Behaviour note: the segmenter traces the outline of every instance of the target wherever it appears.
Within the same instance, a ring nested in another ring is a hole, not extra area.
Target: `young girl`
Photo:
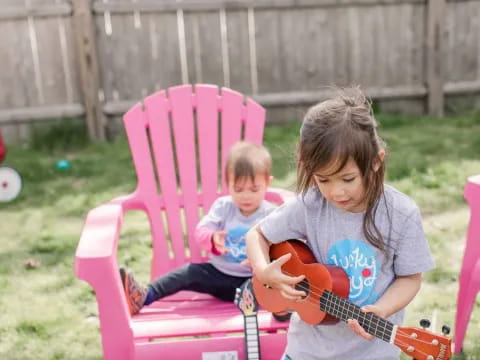
[[[385,150],[376,131],[377,124],[368,101],[358,88],[338,90],[338,95],[309,109],[302,124],[298,152],[297,181],[298,197],[275,210],[247,234],[247,253],[254,273],[263,283],[279,290],[284,297],[300,301],[305,292],[294,289],[294,285],[302,280],[304,276],[292,277],[282,273],[281,266],[289,260],[290,253],[270,263],[269,246],[289,239],[304,239],[319,263],[335,265],[344,269],[350,280],[349,300],[362,307],[363,311],[370,312],[399,324],[403,321],[404,309],[420,289],[421,273],[434,268],[423,229],[419,210],[412,200],[394,188],[384,184],[385,162]],[[368,334],[355,320],[328,325],[311,326],[293,314],[288,334],[288,342],[284,359],[302,360],[319,359],[399,359],[399,349]]]
[[[265,200],[265,194],[272,180],[271,173],[271,157],[266,147],[246,142],[239,142],[230,149],[226,165],[227,183],[230,195],[218,198],[212,205],[208,213],[199,223],[196,229],[195,236],[201,247],[209,252],[210,261],[203,263],[189,263],[184,266],[156,279],[146,288],[136,282],[131,271],[121,268],[120,272],[129,309],[132,315],[138,313],[142,307],[162,298],[183,290],[188,290],[206,293],[226,301],[234,301],[235,291],[245,281],[251,277],[251,268],[247,265],[245,245],[245,235],[249,229],[274,209],[274,205]],[[287,320],[290,315],[285,313],[273,314],[279,320]]]

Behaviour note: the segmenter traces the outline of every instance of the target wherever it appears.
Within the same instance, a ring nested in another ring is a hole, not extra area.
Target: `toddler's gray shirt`
[[[228,232],[225,237],[226,243],[226,248],[229,250],[227,254],[219,256],[209,253],[210,263],[220,271],[231,276],[248,277],[252,275],[251,268],[248,266],[240,264],[246,257],[246,251],[245,236],[248,231],[276,207],[264,199],[256,211],[248,216],[243,215],[240,210],[233,201],[231,196],[224,196],[217,199],[212,205],[207,215],[198,224],[199,227],[206,226],[211,229],[217,231],[223,230]]]
[[[258,224],[266,239],[273,243],[278,243],[287,239],[304,239],[319,263],[335,265],[344,269],[350,280],[349,300],[360,306],[375,303],[395,279],[395,276],[410,275],[431,270],[434,266],[422,225],[421,215],[417,206],[409,197],[386,184],[384,194],[380,200],[375,217],[375,223],[382,234],[387,247],[388,257],[366,240],[362,230],[363,213],[353,213],[340,210],[326,200],[317,189],[313,188],[306,193],[305,197],[299,196],[276,209]],[[370,341],[358,336],[343,322],[332,325],[322,325],[312,326],[302,321],[295,312],[292,317],[288,335],[288,343],[286,352],[293,360],[348,359],[398,359],[400,350],[395,346],[378,339]],[[404,309],[387,318],[393,323],[399,324],[403,323]]]

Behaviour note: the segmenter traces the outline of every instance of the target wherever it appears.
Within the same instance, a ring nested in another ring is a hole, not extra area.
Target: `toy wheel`
[[[7,202],[11,201],[16,198],[19,194],[21,190],[22,186],[22,180],[20,175],[15,169],[5,166],[0,166],[0,202]]]

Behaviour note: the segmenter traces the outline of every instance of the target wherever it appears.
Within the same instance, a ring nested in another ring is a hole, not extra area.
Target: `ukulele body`
[[[260,305],[271,312],[290,311],[296,311],[304,322],[312,325],[325,324],[334,324],[340,320],[320,310],[320,301],[323,291],[328,290],[343,298],[347,298],[349,294],[349,290],[350,286],[347,274],[340,267],[318,264],[310,249],[302,242],[298,240],[290,240],[277,244],[270,246],[270,259],[274,260],[290,252],[293,256],[282,266],[282,270],[286,275],[294,276],[305,275],[305,279],[299,283],[295,285],[296,289],[305,291],[307,296],[298,301],[289,300],[283,297],[278,290],[263,285],[254,275],[253,280],[253,287],[255,295]]]
[[[254,276],[252,281],[255,297],[260,305],[272,312],[291,310],[296,311],[304,322],[312,325],[337,323],[336,318],[343,318],[344,322],[348,318],[357,319],[367,332],[384,341],[394,344],[409,356],[417,360],[449,360],[451,356],[451,341],[448,337],[434,334],[424,329],[409,327],[400,327],[372,313],[366,314],[362,312],[360,307],[348,301],[349,287],[349,279],[345,272],[340,267],[318,264],[310,249],[304,243],[297,240],[289,240],[270,247],[270,258],[274,260],[285,254],[291,253],[292,257],[282,266],[282,270],[285,274],[294,276],[305,275],[305,280],[295,285],[296,289],[305,291],[308,296],[298,301],[293,301],[285,299],[278,290],[267,287]],[[320,310],[320,299],[325,290],[329,293],[322,300],[323,307],[329,314]]]

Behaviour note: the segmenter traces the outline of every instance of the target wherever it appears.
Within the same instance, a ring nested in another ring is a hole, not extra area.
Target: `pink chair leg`
[[[480,261],[477,261],[470,278],[468,282],[463,282],[460,288],[458,298],[456,319],[454,341],[454,353],[458,354],[462,351],[462,347],[468,325],[476,298],[476,296],[480,289]]]

